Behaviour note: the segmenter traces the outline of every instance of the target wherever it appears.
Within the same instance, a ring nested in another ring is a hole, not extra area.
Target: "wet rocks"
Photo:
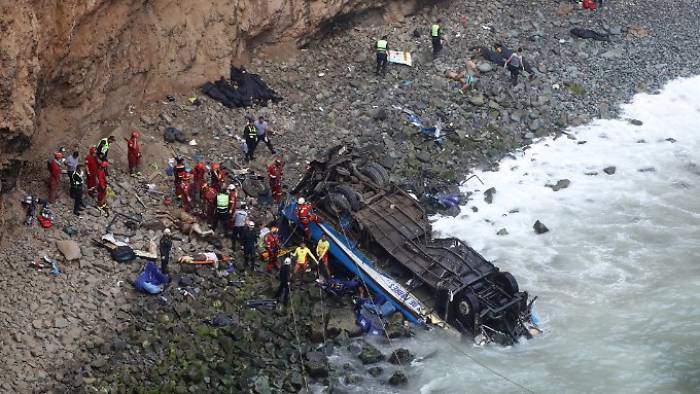
[[[539,220],[538,220],[534,223],[533,228],[536,234],[543,234],[549,232],[549,229]]]
[[[502,229],[498,230],[496,234],[500,236],[504,236],[509,234],[509,233],[506,228],[500,228]]]
[[[551,188],[554,192],[570,187],[571,181],[568,179],[561,179],[555,184],[548,184],[544,186]]]
[[[638,126],[644,125],[643,124],[643,122],[641,120],[635,119],[629,119],[628,122],[633,125]]]
[[[380,376],[383,372],[384,371],[382,367],[378,366],[374,366],[376,367],[372,367],[367,370],[368,374],[372,376],[372,377],[376,377]]]
[[[362,363],[366,365],[370,364],[374,364],[384,360],[385,356],[375,347],[367,343],[365,343],[358,357],[362,362]]]
[[[484,201],[489,204],[491,204],[493,201],[493,196],[496,192],[496,191],[495,187],[492,187],[484,191]]]
[[[389,362],[393,364],[405,365],[411,362],[415,357],[409,350],[404,348],[400,348],[391,353],[388,359]]]
[[[604,172],[608,175],[612,175],[616,173],[616,167],[614,166],[609,166],[605,168],[604,167],[603,172]]]
[[[397,371],[389,378],[388,383],[393,386],[402,386],[407,384],[408,383],[408,379],[404,373],[400,371]]]

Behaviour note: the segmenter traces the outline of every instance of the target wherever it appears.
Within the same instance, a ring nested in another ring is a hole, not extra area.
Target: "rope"
[[[299,354],[299,363],[301,370],[302,378],[303,378],[307,393],[310,392],[306,375],[302,360],[303,359],[303,355],[297,327],[297,322],[293,304],[294,303],[292,297],[291,286],[288,286],[290,311],[291,310],[293,320],[294,332],[297,344],[297,350]]]
[[[528,393],[532,394],[536,394],[536,392],[513,380],[504,375],[480,361],[479,361],[471,355],[469,354],[460,347],[456,347],[459,353],[463,354],[476,364],[480,366],[495,375]]]

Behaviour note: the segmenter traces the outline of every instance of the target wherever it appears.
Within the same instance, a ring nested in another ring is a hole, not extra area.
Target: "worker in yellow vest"
[[[375,74],[379,75],[380,71],[383,77],[386,73],[386,69],[388,61],[388,39],[386,35],[376,42],[376,60],[377,62]]]
[[[438,54],[442,48],[442,33],[440,25],[441,21],[442,20],[438,19],[431,27],[430,32],[432,42],[433,54],[433,59],[437,58]]]

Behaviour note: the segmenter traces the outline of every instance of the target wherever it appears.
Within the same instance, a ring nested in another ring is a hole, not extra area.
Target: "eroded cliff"
[[[0,112],[0,176],[6,186],[14,184],[18,165],[27,160],[44,159],[23,155],[35,140],[50,141],[52,136],[81,132],[131,105],[168,91],[192,87],[212,78],[225,75],[230,64],[245,64],[252,51],[265,48],[296,47],[304,45],[337,21],[368,12],[376,12],[388,17],[407,15],[427,1],[416,0],[106,0],[0,0]]]

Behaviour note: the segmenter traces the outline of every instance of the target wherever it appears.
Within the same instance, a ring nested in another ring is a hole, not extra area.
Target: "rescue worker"
[[[245,159],[248,162],[255,159],[254,154],[256,148],[258,143],[257,129],[254,125],[253,118],[251,117],[247,117],[247,123],[243,130],[243,134],[246,142],[247,148]]]
[[[312,213],[313,208],[311,204],[306,202],[306,200],[302,197],[300,197],[297,202],[297,204],[295,212],[298,218],[299,224],[302,228],[306,239],[310,239],[311,234],[310,223],[320,221],[320,218],[316,215]]]
[[[379,75],[380,71],[382,76],[386,75],[386,71],[388,60],[388,38],[386,35],[376,42],[376,69],[375,74]]]
[[[275,202],[279,203],[282,199],[283,195],[282,188],[282,179],[284,175],[284,166],[282,161],[279,157],[274,162],[269,165],[267,170],[268,172],[269,182],[272,195]]]
[[[254,228],[255,226],[254,222],[249,221],[247,226],[243,229],[240,235],[240,238],[243,245],[244,259],[244,264],[252,270],[254,270],[255,266],[255,249],[257,240],[257,236]]]
[[[108,153],[110,148],[110,144],[115,142],[116,138],[113,136],[108,136],[110,137],[103,138],[99,141],[96,150],[98,159],[103,162],[108,161]]]
[[[270,273],[272,272],[273,268],[278,268],[278,257],[281,245],[279,237],[279,231],[277,226],[273,226],[263,240],[268,257],[266,268],[267,272]]]
[[[164,274],[168,274],[168,266],[170,258],[170,254],[172,247],[172,242],[171,231],[169,228],[165,228],[159,242],[159,247],[161,262],[161,270]]]
[[[433,59],[437,58],[438,55],[442,48],[442,41],[443,41],[441,28],[440,26],[441,20],[437,18],[437,21],[431,26],[431,30],[430,32],[432,44],[433,52]]]
[[[60,185],[59,185],[61,173],[61,168],[60,163],[63,156],[62,152],[54,152],[53,157],[48,163],[49,178],[47,183],[48,185],[48,202],[53,204],[56,200],[60,191]]]
[[[97,177],[98,163],[96,155],[96,147],[92,146],[89,150],[89,154],[85,157],[85,165],[87,176],[87,182],[88,194],[94,197],[95,193],[95,188],[97,184]]]
[[[202,197],[203,210],[205,217],[205,219],[211,223],[215,220],[216,210],[216,200],[217,194],[216,189],[206,184],[205,183],[202,187],[200,194]]]
[[[192,199],[191,201],[190,190],[191,190],[190,183],[191,176],[190,172],[184,172],[182,176],[181,189],[181,207],[185,212],[189,212],[191,207]]]
[[[80,164],[78,164],[75,169],[70,175],[70,185],[71,195],[74,200],[74,207],[73,211],[76,216],[79,216],[81,211],[85,206],[82,199],[83,193],[83,166]]]
[[[241,204],[241,207],[233,212],[233,223],[231,236],[232,246],[232,250],[236,251],[236,243],[238,239],[242,240],[243,231],[248,221],[248,213],[245,204]]]
[[[331,278],[331,274],[329,266],[329,242],[326,238],[325,234],[321,236],[321,237],[317,244],[316,248],[316,252],[320,264],[318,265],[322,265],[325,271],[326,278]],[[320,268],[319,266],[319,272]],[[320,271],[319,275],[320,276]]]
[[[223,179],[223,174],[220,168],[220,163],[212,163],[211,168],[209,173],[210,177],[210,186],[214,188],[217,192],[220,190]]]
[[[134,175],[138,174],[138,168],[141,156],[140,150],[139,139],[139,133],[137,130],[133,130],[130,139],[124,139],[127,143],[127,154],[129,170],[130,175],[134,176]]]
[[[70,156],[65,160],[65,164],[69,178],[69,179],[73,172],[75,172],[77,167],[79,163],[79,153],[78,151],[74,151],[71,156]]]
[[[176,198],[181,198],[182,192],[182,183],[183,175],[186,171],[186,167],[184,163],[184,159],[180,157],[176,158],[176,164],[173,173],[174,177],[175,189]]]
[[[202,186],[205,184],[206,168],[205,164],[200,160],[193,169],[193,192],[192,199],[195,205],[199,206],[202,202],[201,194]]]
[[[318,261],[311,251],[304,242],[301,242],[299,246],[290,255],[296,258],[296,264],[295,264],[292,276],[294,277],[301,270],[301,279],[303,283],[303,279],[304,273],[309,271],[308,262],[307,257],[311,257],[318,265]]]
[[[226,225],[228,220],[229,202],[229,197],[225,190],[220,190],[216,196],[216,210],[212,226],[212,230],[216,232],[218,229],[220,222],[224,228],[224,232],[226,232]]]
[[[280,282],[275,296],[276,300],[286,306],[288,305],[290,288],[290,273],[292,260],[288,256],[284,261],[279,273],[279,280]]]
[[[96,187],[97,191],[97,204],[98,208],[102,209],[106,209],[107,207],[106,201],[107,187],[106,173],[108,166],[108,161],[102,161],[99,166],[97,170],[97,183]]]

